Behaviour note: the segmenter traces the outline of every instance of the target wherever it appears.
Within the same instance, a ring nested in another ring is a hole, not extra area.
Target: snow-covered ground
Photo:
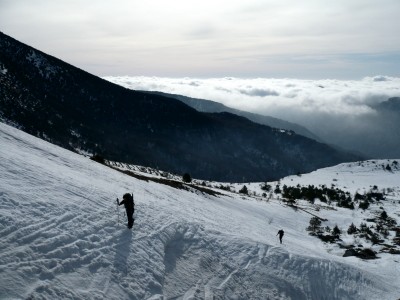
[[[400,299],[400,256],[379,252],[377,260],[364,260],[354,257],[342,257],[344,250],[335,245],[323,243],[305,230],[311,217],[307,212],[290,208],[274,197],[268,201],[258,196],[248,196],[220,190],[221,195],[214,196],[189,186],[184,190],[150,180],[132,177],[31,136],[16,129],[0,123],[0,299],[326,299]],[[370,168],[342,165],[280,180],[280,185],[313,184],[336,184],[353,192],[367,190],[373,185],[390,189],[390,200],[381,203],[390,216],[399,219],[400,172]],[[327,220],[330,227],[337,223],[345,229],[351,221],[358,222],[371,210],[335,208],[312,211]],[[125,226],[126,220],[122,206],[118,211],[115,200],[127,192],[133,192],[136,205],[134,228],[129,231]],[[284,245],[279,245],[276,234],[279,229],[285,230]],[[250,191],[260,193],[260,184],[253,183],[248,185]],[[238,188],[243,185],[231,185]]]

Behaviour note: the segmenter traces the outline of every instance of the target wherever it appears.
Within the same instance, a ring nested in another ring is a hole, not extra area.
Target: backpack
[[[125,201],[125,208],[131,210],[135,211],[134,210],[135,202],[134,204],[133,192],[132,194],[126,193],[123,197]]]

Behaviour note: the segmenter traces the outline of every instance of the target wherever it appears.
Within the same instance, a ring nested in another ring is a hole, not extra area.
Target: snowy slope
[[[191,188],[184,190],[151,181],[142,180],[125,175],[117,171],[28,135],[14,128],[0,123],[0,299],[311,299],[396,299],[400,297],[398,288],[400,284],[399,257],[383,254],[379,260],[363,260],[353,257],[344,258],[338,251],[328,251],[326,245],[305,231],[311,215],[287,207],[277,200],[264,201],[228,192],[224,195],[213,196]],[[122,208],[117,211],[115,199],[126,192],[134,192],[136,206],[134,227],[132,231],[124,227],[125,219]],[[285,229],[284,245],[277,244],[276,232],[281,228]],[[332,220],[334,212],[326,211],[327,216]],[[306,181],[306,174],[300,178]]]

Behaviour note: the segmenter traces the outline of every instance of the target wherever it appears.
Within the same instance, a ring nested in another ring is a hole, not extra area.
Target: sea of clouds
[[[212,78],[206,79],[184,78],[136,77],[124,76],[120,77],[103,77],[108,80],[134,90],[158,91],[203,99],[212,100],[233,108],[280,118],[289,121],[298,123],[308,127],[314,127],[313,124],[327,117],[335,122],[340,118],[375,112],[371,107],[391,97],[400,96],[400,78],[383,76],[367,77],[360,80],[331,80],[270,79],[266,78],[245,79],[235,78]]]
[[[244,79],[227,77],[223,78],[211,78],[207,79],[189,78],[135,77],[125,76],[103,78],[131,89],[137,90],[156,91],[182,95],[194,98],[212,100],[237,109],[268,115],[285,119],[296,119],[303,122],[305,114],[316,116],[320,114],[355,115],[371,112],[371,106],[386,100],[391,97],[400,96],[400,78],[383,76],[367,77],[360,80],[331,80],[270,79],[266,78]]]
[[[394,126],[380,122],[378,112],[373,108],[378,104],[392,97],[400,97],[400,77],[379,76],[367,77],[360,80],[336,80],[332,79],[316,80],[258,78],[248,79],[227,77],[221,78],[175,78],[131,76],[105,77],[103,78],[130,89],[137,90],[156,91],[215,101],[230,107],[242,110],[278,118],[304,126],[328,143],[356,151],[367,150],[368,155],[379,158],[392,155],[392,148],[398,145],[392,143],[384,149],[379,148],[380,141],[374,140],[375,136],[386,132],[388,127]],[[388,134],[387,140],[393,136]],[[366,140],[370,140],[370,144],[366,144]]]
[[[319,137],[324,142],[366,155],[371,158],[400,158],[400,133],[398,129],[400,119],[399,115],[392,116],[382,115],[375,107],[380,103],[386,101],[392,97],[400,97],[400,78],[383,76],[366,77],[360,80],[337,80],[333,79],[319,80],[285,79],[261,78],[247,79],[227,77],[202,79],[198,78],[184,78],[140,77],[119,76],[121,77],[104,77],[105,79],[133,90],[157,91],[190,97],[215,101],[230,107],[277,118],[304,126]]]

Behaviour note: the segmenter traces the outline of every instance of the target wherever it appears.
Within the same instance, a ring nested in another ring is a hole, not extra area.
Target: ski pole
[[[119,202],[118,204],[119,200],[118,197],[116,201],[117,207],[117,218],[118,222],[117,220],[119,226]]]

